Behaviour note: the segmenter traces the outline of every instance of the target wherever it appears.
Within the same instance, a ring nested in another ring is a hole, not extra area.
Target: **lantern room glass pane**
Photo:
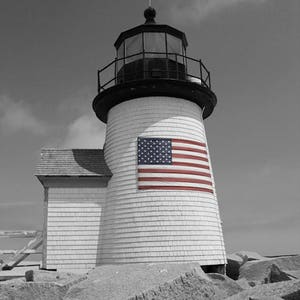
[[[125,40],[125,53],[126,57],[139,53],[143,51],[143,47],[142,34],[138,34],[138,35],[133,36]],[[126,63],[128,63],[136,60],[141,58],[141,55],[136,55],[134,56],[126,59]]]
[[[117,58],[123,58],[124,56],[124,41],[119,47],[117,51]]]
[[[181,39],[180,39],[169,34],[167,34],[167,39],[168,53],[175,53],[181,55],[183,55],[182,51],[183,51],[182,43]],[[182,56],[177,56],[177,61],[181,63],[183,63],[183,59]],[[168,54],[168,57],[173,60],[176,60],[176,55],[172,55]]]
[[[165,33],[157,32],[145,32],[144,34],[145,48],[145,52],[159,52],[164,54],[146,54],[146,57],[166,57],[166,46]]]
[[[121,44],[117,50],[117,57],[118,59],[123,58],[124,58],[124,42],[122,43]],[[122,60],[118,60],[117,65],[117,71],[118,71],[123,67],[124,63],[124,59],[120,59]]]

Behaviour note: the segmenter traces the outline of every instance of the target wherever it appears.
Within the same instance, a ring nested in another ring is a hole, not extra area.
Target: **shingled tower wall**
[[[146,97],[134,99],[120,104],[111,109],[108,117],[105,150],[105,159],[113,175],[108,185],[105,210],[102,220],[102,244],[100,256],[100,264],[122,263],[186,262],[196,261],[203,265],[220,265],[225,263],[225,256],[223,239],[210,161],[201,161],[206,168],[201,176],[185,174],[167,174],[175,179],[194,178],[203,183],[190,185],[183,182],[175,182],[166,190],[155,189],[151,190],[139,190],[137,179],[137,141],[139,137],[151,137],[181,139],[207,145],[202,116],[202,111],[198,105],[184,99],[168,97]],[[183,167],[189,173],[200,172],[198,167]],[[181,190],[179,189],[199,186],[199,190]],[[202,156],[209,158],[208,150],[206,146],[207,154]],[[177,186],[179,190],[171,190]],[[197,144],[193,149],[198,149]]]

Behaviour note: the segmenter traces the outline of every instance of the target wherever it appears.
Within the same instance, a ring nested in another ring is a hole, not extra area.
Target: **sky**
[[[300,120],[299,116],[300,108],[300,0],[152,0],[152,5],[157,11],[157,22],[171,25],[185,32],[189,43],[188,55],[195,58],[201,58],[211,72],[213,90],[219,99],[213,114],[205,122],[224,232],[226,251],[250,250],[266,255],[272,255],[300,253],[299,231],[300,227]],[[114,59],[115,53],[113,45],[120,32],[144,22],[143,11],[149,5],[147,0],[54,0],[50,1],[30,0],[0,0],[0,230],[25,229],[30,230],[43,228],[43,188],[34,175],[41,148],[102,148],[106,126],[98,120],[92,110],[92,100],[97,95],[96,71]],[[5,249],[9,243],[22,243],[0,240],[0,248]]]

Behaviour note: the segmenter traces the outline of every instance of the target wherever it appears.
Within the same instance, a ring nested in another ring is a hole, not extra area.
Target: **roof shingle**
[[[104,158],[104,154],[102,149],[41,149],[41,157],[39,162],[36,168],[36,176],[89,176],[106,177],[112,175],[106,163]]]

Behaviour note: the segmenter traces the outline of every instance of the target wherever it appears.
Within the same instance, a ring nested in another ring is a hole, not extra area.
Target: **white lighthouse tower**
[[[201,61],[188,57],[186,53],[187,41],[184,33],[167,25],[162,25],[155,22],[155,10],[151,6],[144,12],[146,23],[121,33],[115,43],[117,55],[115,60],[98,72],[98,94],[93,101],[93,108],[98,118],[107,124],[106,138],[104,150],[105,160],[112,174],[107,187],[105,203],[102,213],[99,237],[101,242],[99,257],[99,264],[155,263],[164,262],[198,262],[208,271],[222,271],[226,261],[224,244],[216,192],[203,121],[210,116],[217,102],[215,94],[211,91],[210,73]]]

